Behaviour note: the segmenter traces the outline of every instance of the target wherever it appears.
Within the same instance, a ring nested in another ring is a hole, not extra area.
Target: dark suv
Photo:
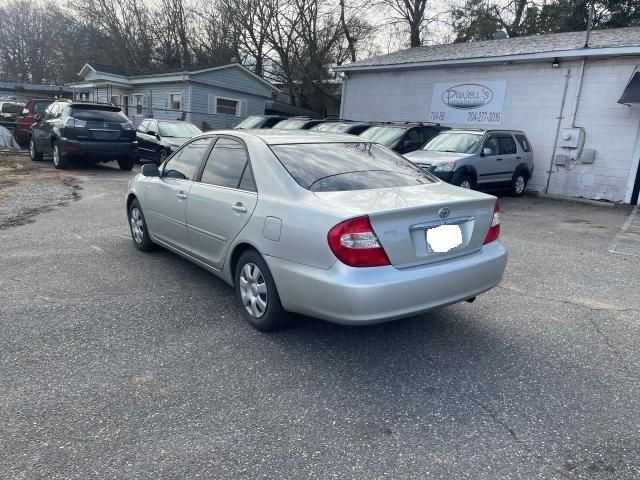
[[[387,123],[375,124],[359,135],[373,142],[381,144],[395,151],[400,154],[404,154],[418,149],[428,141],[442,131],[450,128],[436,124],[411,123],[406,123]]]
[[[44,153],[52,153],[55,167],[61,169],[67,168],[71,159],[80,159],[86,162],[103,162],[116,160],[122,170],[132,170],[138,151],[135,130],[128,118],[122,113],[121,109],[108,104],[80,102],[61,100],[53,103],[45,110],[44,114],[36,116],[36,123],[30,128],[29,148],[32,161],[41,160]]]

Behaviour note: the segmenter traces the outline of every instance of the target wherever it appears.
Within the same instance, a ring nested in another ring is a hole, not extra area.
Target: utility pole
[[[593,27],[594,11],[594,2],[595,1],[591,0],[588,6],[588,22],[585,43],[584,48],[589,48],[589,43],[591,31]],[[589,2],[589,0],[585,0],[585,2]]]

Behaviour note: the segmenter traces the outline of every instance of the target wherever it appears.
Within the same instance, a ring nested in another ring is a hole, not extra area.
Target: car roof
[[[246,138],[250,137],[259,139],[269,145],[312,143],[372,143],[365,139],[361,139],[352,135],[346,134],[305,130],[291,130],[274,128],[274,129],[217,130],[204,133],[202,136],[224,135],[228,135],[240,138]]]
[[[503,129],[487,129],[465,128],[454,128],[441,133],[465,133],[474,134],[497,133],[513,133],[524,134],[524,132],[519,130]]]

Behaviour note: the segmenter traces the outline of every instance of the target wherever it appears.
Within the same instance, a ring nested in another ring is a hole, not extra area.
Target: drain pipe
[[[571,128],[574,128],[576,126],[575,123],[578,107],[581,96],[586,61],[586,57],[583,57],[581,62],[580,71],[578,79],[578,83],[576,89],[575,100],[572,113],[571,120]]]
[[[560,132],[563,117],[563,113],[565,104],[569,81],[571,76],[571,68],[568,68],[565,77],[565,81],[561,105],[560,112],[559,112],[553,149],[549,165],[547,179],[545,189],[545,194],[548,194],[550,179],[553,169],[555,156],[557,149],[558,140]]]

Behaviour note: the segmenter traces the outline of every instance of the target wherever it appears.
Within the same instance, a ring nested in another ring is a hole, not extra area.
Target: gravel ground
[[[533,198],[503,199],[503,239],[511,254],[503,284],[477,299],[414,318],[368,327],[345,327],[301,317],[289,330],[264,335],[247,326],[231,289],[205,271],[163,249],[147,255],[133,248],[124,214],[124,195],[129,174],[107,166],[71,171],[83,187],[81,199],[32,218],[36,222],[0,231],[0,431],[0,479],[344,478],[365,479],[640,479],[640,257],[611,254],[606,250],[627,219],[631,209],[590,206]]]

